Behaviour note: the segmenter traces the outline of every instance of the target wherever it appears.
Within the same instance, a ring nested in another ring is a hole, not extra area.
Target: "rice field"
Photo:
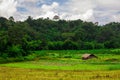
[[[63,59],[65,60],[44,60],[34,61],[20,62],[8,63],[4,64],[0,64],[0,66],[7,67],[11,67],[15,68],[13,67],[19,68],[34,69],[38,69],[53,70],[79,70],[83,71],[90,70],[120,70],[120,63],[116,62],[118,63],[114,62],[104,62],[100,63],[99,61],[99,63],[94,61],[93,63],[93,61],[89,62],[88,61],[84,62],[81,62],[81,61],[77,59],[78,60]]]
[[[75,50],[57,51],[35,51],[34,54],[27,56],[24,58],[30,61],[15,62],[12,62],[8,63],[0,64],[0,80],[120,80],[120,49],[113,49],[109,50],[81,50],[73,51]],[[85,53],[89,53],[94,54],[98,57],[97,59],[83,60],[82,61],[81,56]]]
[[[4,67],[0,67],[0,80],[120,80],[120,70],[108,71],[80,71],[66,70],[68,71],[64,70],[48,70],[36,69],[32,69],[16,68]]]

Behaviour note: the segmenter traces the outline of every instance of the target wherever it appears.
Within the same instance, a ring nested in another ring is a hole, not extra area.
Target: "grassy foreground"
[[[105,49],[103,50],[68,50],[58,51],[60,50],[56,51],[37,51],[33,54],[30,55],[26,57],[26,58],[31,61],[15,62],[3,64],[0,64],[0,66],[15,67],[21,68],[38,69],[56,70],[120,70],[120,49],[108,49],[110,50]],[[89,53],[94,54],[98,57],[97,59],[83,60],[82,61],[81,56],[85,53]]]
[[[17,62],[13,62],[9,63],[0,64],[0,80],[120,80],[120,49],[115,49],[111,50],[86,50],[78,51],[80,50],[74,51],[75,50],[57,51],[36,51],[35,53],[25,57],[25,59],[30,60],[30,61]],[[82,61],[81,56],[85,53],[89,53],[94,54],[99,57],[97,59],[83,60]]]
[[[30,69],[16,68],[0,67],[0,80],[120,80],[120,70],[108,71],[72,71],[68,70],[70,71],[58,70],[46,70],[34,69]]]
[[[71,59],[66,59],[64,60],[44,60],[34,61],[22,62],[8,63],[4,64],[0,64],[0,66],[13,67],[19,68],[34,69],[38,69],[53,70],[82,70],[80,71],[89,70],[120,70],[120,63],[116,62],[118,63],[115,62],[114,63],[112,62],[104,62],[100,63],[99,61],[99,63],[95,62],[93,63],[90,59],[89,63],[88,61],[82,62],[80,60],[76,59],[72,60],[74,59],[69,60]]]

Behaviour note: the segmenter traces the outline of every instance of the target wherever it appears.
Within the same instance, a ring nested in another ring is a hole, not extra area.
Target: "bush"
[[[26,55],[25,60],[30,61],[34,60],[36,57],[36,55],[34,54],[32,54],[27,56]]]
[[[48,45],[48,49],[51,50],[62,50],[63,48],[62,49],[63,43],[64,42],[58,41],[56,42],[49,42]]]
[[[74,42],[70,40],[65,40],[63,45],[63,49],[68,50],[77,50],[78,48],[78,47],[77,43]]]
[[[39,40],[35,41],[28,42],[28,49],[31,50],[41,50],[41,43],[43,43]]]
[[[119,43],[120,44],[119,42],[115,41],[106,41],[104,44],[106,48],[119,48],[120,47]]]
[[[1,55],[0,55],[2,58],[7,59],[8,57],[8,53],[1,53]]]
[[[7,52],[9,57],[14,57],[23,56],[24,51],[23,50],[21,47],[22,46],[17,45],[13,45],[10,47],[8,47]]]
[[[83,49],[87,49],[85,50],[90,49],[94,49],[94,44],[91,42],[86,42],[84,43],[83,44]]]
[[[100,43],[95,43],[94,46],[95,49],[103,49],[104,48],[104,44]]]

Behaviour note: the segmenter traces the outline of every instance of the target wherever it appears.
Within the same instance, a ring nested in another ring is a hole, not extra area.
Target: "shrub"
[[[1,55],[0,55],[2,58],[7,59],[8,57],[8,53],[1,53]]]
[[[94,44],[91,42],[86,42],[84,43],[83,44],[83,49],[87,49],[85,50],[90,49],[94,49]]]
[[[95,43],[94,46],[95,49],[103,49],[104,48],[104,44],[100,43]]]
[[[41,50],[41,43],[43,43],[39,40],[35,41],[28,42],[28,49],[31,50]]]
[[[9,57],[15,57],[22,56],[24,52],[20,45],[11,45],[13,46],[9,46],[7,50]]]
[[[36,57],[36,55],[34,54],[32,54],[27,56],[26,55],[25,60],[30,61],[35,59]]]
[[[120,47],[119,43],[120,44],[118,41],[106,41],[104,44],[106,48],[119,48]]]
[[[56,42],[49,42],[48,45],[48,49],[51,50],[62,50],[63,48],[62,49],[63,43],[64,42],[58,41]]]
[[[63,49],[68,50],[77,50],[78,48],[78,47],[77,43],[74,42],[70,40],[65,40],[63,45]]]

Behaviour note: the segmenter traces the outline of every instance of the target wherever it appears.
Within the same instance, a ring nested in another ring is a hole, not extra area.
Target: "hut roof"
[[[82,57],[83,60],[85,60],[93,58],[99,58],[93,54],[83,54]]]
[[[92,54],[83,54],[82,57],[87,57],[91,55]]]

